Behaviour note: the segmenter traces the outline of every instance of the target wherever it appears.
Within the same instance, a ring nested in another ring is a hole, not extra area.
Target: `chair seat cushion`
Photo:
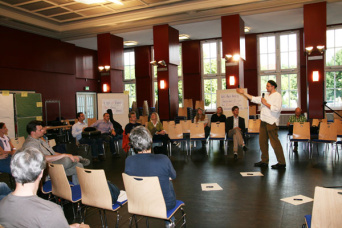
[[[48,194],[52,192],[52,187],[51,180],[49,180],[45,182],[42,188],[42,190],[44,194]],[[70,180],[69,182],[70,186],[73,186],[74,185]]]
[[[311,223],[312,215],[307,215],[305,216],[304,216],[306,224],[307,224],[307,228],[310,228],[311,227]]]
[[[81,190],[80,185],[73,185],[75,186],[71,186],[72,196],[72,198],[73,202],[77,202],[77,201],[81,200]]]
[[[127,203],[127,200],[125,200],[121,202],[117,202],[114,204],[112,206],[113,211],[116,211],[117,210],[122,206]]]
[[[167,211],[167,218],[170,219],[173,215],[180,207],[185,205],[184,202],[180,201],[181,200],[176,200],[176,206],[173,208]]]

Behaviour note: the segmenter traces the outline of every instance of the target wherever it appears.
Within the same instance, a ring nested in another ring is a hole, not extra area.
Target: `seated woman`
[[[15,152],[16,151],[14,147],[10,141],[10,138],[7,136],[8,130],[5,124],[6,123],[0,122],[0,172],[7,173],[11,174],[10,165],[11,157]]]
[[[147,127],[153,137],[153,141],[159,140],[162,141],[163,145],[163,149],[167,150],[167,143],[169,139],[168,136],[167,136],[162,124],[160,121],[158,113],[154,112],[153,112],[150,117],[150,121],[148,123]]]
[[[206,139],[209,135],[210,131],[210,127],[208,126],[208,122],[209,122],[207,117],[204,113],[203,109],[202,108],[198,108],[196,116],[194,120],[195,123],[202,123],[202,122],[204,123],[205,137]]]

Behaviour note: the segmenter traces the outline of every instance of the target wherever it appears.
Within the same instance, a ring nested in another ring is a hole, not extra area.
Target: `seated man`
[[[115,147],[114,144],[115,138],[114,138],[117,134],[114,129],[113,126],[113,125],[109,120],[110,117],[108,113],[104,113],[103,116],[103,120],[99,120],[92,124],[91,127],[95,127],[98,131],[101,131],[101,139],[109,143],[111,152],[114,157],[120,157],[118,151],[115,151]],[[99,153],[99,158],[102,160],[104,160],[103,156],[104,154],[104,150],[102,146],[100,146],[98,147]]]
[[[131,111],[128,115],[129,119],[129,123],[126,125],[125,130],[125,134],[129,137],[131,130],[135,128],[136,127],[142,125],[139,123],[137,123],[137,120],[135,111]]]
[[[8,185],[6,183],[2,182],[0,182],[0,201],[10,193],[13,191],[8,187]]]
[[[244,118],[240,117],[239,116],[239,110],[238,106],[234,106],[232,109],[233,116],[227,118],[226,121],[226,132],[228,136],[228,138],[233,138],[233,142],[234,146],[233,145],[234,158],[235,160],[239,159],[237,154],[238,150],[238,146],[242,146],[244,151],[248,150],[247,149],[244,142],[243,136],[245,129],[245,122]]]
[[[16,183],[16,187],[15,191],[4,198],[0,203],[0,224],[6,227],[47,227],[51,228],[56,227],[56,228],[69,227],[89,227],[88,225],[80,224],[73,224],[69,226],[68,223],[60,206],[52,202],[40,198],[36,195],[43,172],[46,166],[46,161],[43,154],[38,150],[28,146],[25,150],[20,150],[14,154],[11,163],[11,171]]]
[[[305,116],[301,114],[303,113],[302,112],[301,108],[297,107],[295,110],[295,115],[291,116],[290,117],[288,121],[287,125],[289,128],[289,134],[292,135],[293,133],[293,123],[296,122],[306,122],[307,120]],[[298,152],[298,142],[295,142],[294,144],[294,148],[293,152]]]
[[[39,138],[42,137],[44,133],[42,125],[42,122],[38,121],[32,121],[28,123],[26,129],[28,134],[29,134],[24,143],[22,147],[23,149],[28,147],[32,147],[42,152],[45,156],[47,162],[58,164],[62,164],[64,167],[67,176],[72,176],[72,182],[75,184],[79,184],[76,171],[76,166],[83,168],[83,165],[86,166],[90,164],[90,160],[80,157],[82,156],[74,156],[70,154],[62,154],[54,151],[47,142],[46,142]]]
[[[167,210],[174,208],[176,204],[175,194],[171,180],[176,178],[176,172],[174,169],[170,160],[167,156],[160,154],[151,154],[152,140],[152,136],[146,128],[142,126],[138,126],[132,130],[129,137],[131,146],[138,155],[127,157],[125,165],[125,173],[132,176],[158,176],[160,183],[161,188],[164,198]],[[167,222],[167,227],[169,224]]]
[[[102,139],[88,138],[82,138],[82,133],[84,129],[85,128],[89,126],[85,123],[84,124],[85,117],[83,113],[82,112],[78,112],[76,115],[76,117],[78,120],[78,122],[73,125],[72,128],[72,136],[76,138],[77,141],[81,144],[87,144],[91,146],[91,150],[93,158],[93,161],[98,161],[98,149],[101,148],[102,148]]]
[[[226,121],[226,117],[223,113],[223,110],[221,106],[220,106],[218,107],[217,108],[217,112],[212,115],[211,118],[211,123],[220,122],[224,122]]]

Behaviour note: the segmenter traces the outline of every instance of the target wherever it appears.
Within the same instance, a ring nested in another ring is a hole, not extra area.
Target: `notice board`
[[[120,93],[99,93],[97,94],[98,114],[98,119],[103,119],[103,114],[107,112],[107,109],[111,109],[113,113],[113,116],[114,120],[120,123],[124,129],[126,125],[127,125],[129,121],[128,117],[129,109],[129,99],[128,94]]]
[[[233,106],[238,106],[239,108],[239,116],[245,119],[245,124],[246,128],[248,126],[249,114],[249,102],[247,98],[243,95],[240,94],[236,92],[236,89],[229,89],[227,90],[217,90],[217,107],[220,106],[223,108],[223,111],[227,118],[228,117],[233,115],[231,110]],[[247,89],[245,87],[245,93],[247,93]]]

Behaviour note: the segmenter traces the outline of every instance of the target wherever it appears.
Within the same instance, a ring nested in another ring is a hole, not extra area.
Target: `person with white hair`
[[[16,183],[16,187],[13,193],[11,193],[0,201],[0,224],[6,227],[39,227],[43,228],[47,227],[52,228],[57,227],[55,228],[71,227],[75,228],[79,227],[83,228],[90,227],[87,225],[74,223],[76,224],[69,225],[60,206],[52,202],[43,199],[37,196],[37,192],[46,164],[45,156],[38,150],[32,147],[30,147],[18,151],[12,156],[11,163],[11,171]]]

